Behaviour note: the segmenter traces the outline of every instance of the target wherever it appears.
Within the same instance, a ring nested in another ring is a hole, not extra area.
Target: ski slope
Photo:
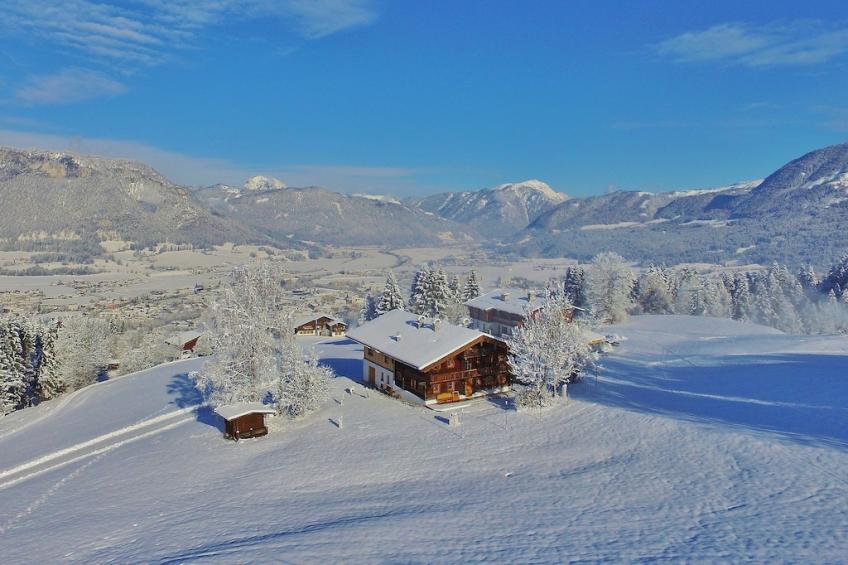
[[[605,361],[600,377],[572,386],[569,404],[541,413],[514,413],[498,401],[481,401],[463,410],[461,426],[448,426],[447,415],[407,405],[351,384],[360,373],[360,348],[345,338],[316,344],[321,357],[338,371],[326,409],[264,438],[236,443],[224,441],[212,415],[201,409],[184,373],[199,367],[200,360],[181,361],[104,383],[0,420],[0,542],[4,563],[62,561],[139,563],[230,562],[399,562],[728,561],[842,562],[848,545],[848,340],[844,337],[795,337],[754,325],[704,318],[646,316],[610,329],[628,338]]]

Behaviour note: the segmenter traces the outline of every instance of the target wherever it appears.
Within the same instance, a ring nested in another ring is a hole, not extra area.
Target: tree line
[[[425,266],[415,273],[409,293],[409,299],[405,300],[398,282],[392,270],[388,272],[383,291],[376,296],[367,294],[360,316],[360,323],[372,320],[389,311],[398,309],[433,317],[438,317],[457,324],[468,314],[464,303],[480,295],[480,282],[476,270],[472,269],[467,277],[463,279],[456,275],[450,277],[442,267]]]
[[[790,333],[801,334],[848,332],[848,255],[843,256],[821,279],[808,265],[793,273],[786,266],[775,263],[765,269],[701,274],[688,267],[673,268],[654,264],[637,276],[620,256],[612,253],[601,253],[587,266],[576,265],[568,268],[563,281],[565,292],[573,304],[590,312],[595,319],[604,323],[618,323],[631,314],[679,314],[730,318],[762,324]]]

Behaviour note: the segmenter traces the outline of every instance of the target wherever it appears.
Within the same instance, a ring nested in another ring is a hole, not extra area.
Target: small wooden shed
[[[265,421],[266,414],[272,414],[276,411],[271,407],[258,402],[251,402],[227,405],[217,408],[216,412],[225,422],[224,438],[235,440],[263,436],[268,433]]]

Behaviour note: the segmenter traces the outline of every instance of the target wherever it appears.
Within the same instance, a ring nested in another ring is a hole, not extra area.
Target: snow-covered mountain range
[[[529,180],[523,182],[503,184],[495,187],[476,191],[455,192],[443,193],[419,199],[409,200],[412,205],[454,221],[460,222],[473,227],[480,233],[489,237],[502,237],[524,228],[530,224],[543,213],[567,200],[569,196],[555,191],[547,184],[538,180]]]
[[[452,192],[402,200],[386,195],[348,195],[317,187],[294,188],[271,176],[253,176],[241,186],[219,185],[191,190],[175,185],[142,163],[42,151],[0,150],[0,237],[7,248],[27,248],[35,238],[43,245],[88,245],[98,251],[98,240],[117,237],[145,244],[159,241],[186,242],[203,245],[225,241],[254,241],[290,247],[305,241],[325,245],[435,245],[477,241],[506,253],[587,259],[601,250],[614,250],[634,260],[662,262],[739,260],[829,263],[843,252],[832,233],[843,233],[848,226],[848,143],[815,150],[785,165],[761,181],[755,180],[717,188],[659,193],[622,191],[584,198],[570,198],[538,180],[504,184],[477,191]]]
[[[31,247],[36,241],[41,248],[53,246],[89,246],[99,251],[98,241],[106,239],[123,239],[144,245],[159,242],[207,244],[263,239],[261,235],[229,219],[215,216],[195,198],[190,190],[174,184],[147,165],[138,162],[79,155],[68,153],[0,148],[0,240],[8,247]]]

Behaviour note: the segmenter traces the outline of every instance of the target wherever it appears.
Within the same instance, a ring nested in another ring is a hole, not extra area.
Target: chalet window
[[[465,370],[470,370],[473,368],[473,364],[471,360],[472,359],[465,359]]]
[[[437,395],[441,392],[441,387],[439,383],[436,383],[432,385],[432,394]]]
[[[455,390],[455,383],[453,382],[448,382],[447,385],[447,392],[451,392]]]
[[[449,359],[446,363],[446,367],[449,369],[454,368],[455,364],[454,360],[453,359]]]

